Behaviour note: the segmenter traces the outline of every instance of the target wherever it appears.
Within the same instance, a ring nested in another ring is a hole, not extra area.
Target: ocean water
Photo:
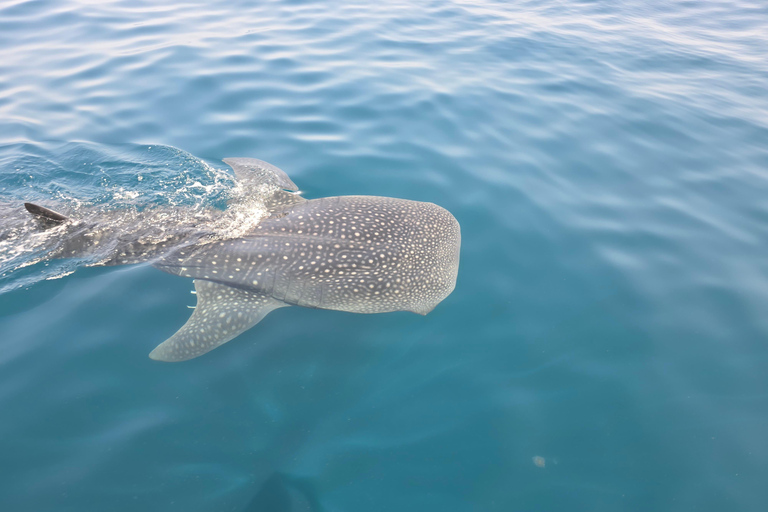
[[[3,1],[0,5],[0,510],[12,512],[83,511],[268,511],[768,511],[768,7],[762,1],[525,1],[325,2],[321,1]],[[231,185],[225,157],[257,157],[283,168],[308,198],[352,194],[382,195],[434,202],[450,210],[462,225],[461,267],[455,292],[426,317],[405,313],[363,315],[297,308],[278,309],[247,333],[200,358],[176,365],[151,361],[146,354],[184,323],[194,302],[191,282],[147,266],[87,267],[87,261],[42,261],[44,252],[18,209],[27,200],[78,213],[83,208],[132,211],[169,204],[198,208],[225,204]]]

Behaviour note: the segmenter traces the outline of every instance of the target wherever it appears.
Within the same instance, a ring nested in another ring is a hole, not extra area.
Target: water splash
[[[181,150],[165,146],[108,146],[92,144],[64,144],[36,154],[25,154],[12,164],[17,171],[23,170],[25,179],[12,182],[0,181],[0,219],[0,293],[31,285],[45,279],[56,279],[72,273],[77,267],[146,261],[148,256],[158,257],[171,248],[190,243],[202,243],[240,237],[251,231],[266,214],[265,199],[273,190],[266,186],[258,190],[244,190],[227,170],[212,165]],[[22,207],[25,201],[38,202],[67,216],[72,220],[59,226],[45,227]],[[73,250],[71,240],[89,247],[87,251]],[[0,163],[4,151],[18,154],[19,147],[0,149]]]

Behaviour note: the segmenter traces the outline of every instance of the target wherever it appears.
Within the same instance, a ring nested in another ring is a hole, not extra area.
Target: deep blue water
[[[35,240],[25,234],[3,244],[0,305],[0,508],[4,511],[583,511],[765,511],[768,507],[768,9],[762,1],[503,1],[352,2],[272,1],[111,2],[11,0],[0,4],[0,202],[131,208],[160,204],[220,204],[226,192],[223,157],[256,157],[284,168],[308,198],[350,194],[384,195],[434,202],[451,211],[462,225],[462,259],[456,291],[426,317],[405,313],[362,315],[297,308],[276,310],[254,329],[203,357],[179,365],[151,361],[147,353],[181,326],[189,314],[191,282],[144,266],[74,268],[74,262],[33,263]]]

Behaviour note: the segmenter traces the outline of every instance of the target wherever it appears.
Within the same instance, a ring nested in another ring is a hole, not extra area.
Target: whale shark
[[[236,184],[244,190],[237,202],[258,196],[261,215],[256,223],[243,222],[243,229],[222,234],[218,220],[227,214],[226,210],[206,212],[180,226],[166,229],[176,216],[168,208],[146,209],[131,224],[143,226],[141,232],[120,229],[120,211],[113,212],[110,218],[77,219],[36,204],[25,203],[26,210],[36,218],[44,230],[59,230],[56,246],[50,251],[50,258],[77,258],[109,245],[111,249],[97,264],[114,265],[148,262],[164,272],[193,279],[197,303],[187,323],[148,354],[153,360],[175,362],[196,358],[229,341],[256,325],[275,309],[292,306],[362,313],[405,311],[426,315],[454,290],[458,271],[461,240],[460,225],[450,212],[433,203],[378,196],[343,196],[306,199],[298,193],[298,188],[285,172],[270,163],[251,158],[228,158],[223,161],[233,169]]]

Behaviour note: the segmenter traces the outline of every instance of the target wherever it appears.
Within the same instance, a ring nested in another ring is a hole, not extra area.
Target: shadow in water
[[[252,499],[241,512],[323,512],[313,489],[307,481],[275,472],[270,478],[266,480]]]

